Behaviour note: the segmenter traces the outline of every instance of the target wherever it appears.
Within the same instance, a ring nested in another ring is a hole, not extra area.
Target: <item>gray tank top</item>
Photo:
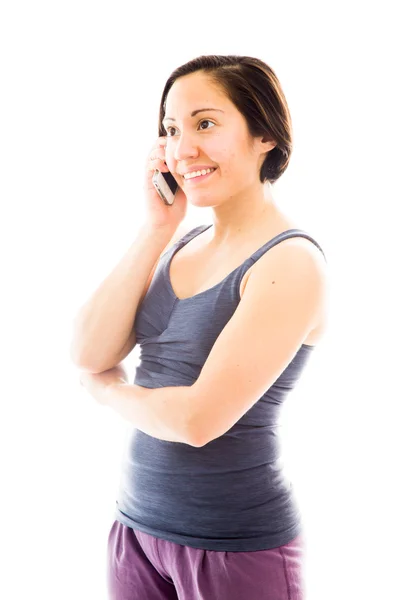
[[[274,383],[236,424],[222,436],[201,447],[166,441],[150,436],[135,428],[130,431],[124,454],[115,517],[123,524],[162,539],[192,547],[220,551],[254,551],[278,547],[294,539],[302,530],[302,522],[292,484],[283,476],[278,428],[279,411],[289,392],[293,389],[310,357],[313,346],[303,344],[291,362]],[[140,362],[135,373],[134,384],[149,388],[173,386],[190,386],[196,381],[216,339],[235,311],[240,301],[240,282],[248,268],[272,247],[286,239],[299,236],[307,238],[323,252],[318,243],[302,230],[292,229],[283,232],[264,244],[218,284],[189,298],[179,300],[174,293],[169,276],[169,265],[175,253],[187,243],[213,225],[201,225],[187,233],[161,257],[148,290],[137,311],[134,325],[140,350]]]

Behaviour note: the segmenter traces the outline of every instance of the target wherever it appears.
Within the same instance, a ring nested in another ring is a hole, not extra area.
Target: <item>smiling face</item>
[[[234,198],[239,199],[254,194],[259,194],[264,187],[259,178],[260,168],[265,157],[265,153],[276,144],[250,137],[245,118],[220,88],[203,72],[199,71],[176,79],[166,98],[166,108],[163,123],[167,132],[166,161],[169,169],[192,204],[203,206],[215,206]],[[217,167],[215,171],[210,175],[185,181],[182,174],[199,166]],[[207,109],[192,116],[192,112]]]

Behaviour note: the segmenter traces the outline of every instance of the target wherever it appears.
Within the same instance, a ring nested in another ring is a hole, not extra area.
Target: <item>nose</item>
[[[173,136],[172,138],[171,147],[173,143],[173,156],[176,162],[185,161],[188,159],[195,158],[199,156],[199,150],[194,135],[191,135],[189,131],[188,133],[180,133],[179,136]],[[167,146],[168,148],[168,141]]]

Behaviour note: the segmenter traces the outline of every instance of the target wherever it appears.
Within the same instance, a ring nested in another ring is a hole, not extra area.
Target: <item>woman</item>
[[[175,231],[185,217],[187,200],[195,207],[212,207],[213,224],[200,226],[173,240],[150,273],[135,315],[134,337],[119,356],[121,361],[137,341],[141,344],[141,361],[136,371],[134,388],[143,394],[142,406],[158,405],[159,429],[132,417],[134,428],[127,448],[116,511],[108,542],[108,581],[110,597],[116,600],[203,599],[212,600],[299,600],[305,598],[302,523],[290,483],[283,477],[277,428],[280,406],[299,378],[326,326],[326,262],[319,244],[284,214],[272,196],[271,185],[283,174],[289,163],[292,147],[291,119],[283,92],[274,71],[259,59],[239,56],[201,56],[178,68],[168,79],[162,95],[159,120],[159,139],[150,154],[147,172],[149,222],[154,231]],[[171,173],[180,185],[173,206],[164,205],[150,181],[155,169]]]

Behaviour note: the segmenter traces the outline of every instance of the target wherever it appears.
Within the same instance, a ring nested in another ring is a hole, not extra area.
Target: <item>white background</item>
[[[143,171],[146,157],[156,137],[159,100],[165,81],[174,68],[201,54],[242,54],[260,57],[274,69],[283,86],[294,124],[294,150],[288,170],[272,189],[282,208],[320,243],[328,259],[331,285],[330,326],[297,387],[285,403],[282,430],[285,467],[297,494],[307,535],[307,600],[345,600],[399,597],[398,562],[399,517],[398,473],[399,335],[398,250],[399,158],[398,30],[394,16],[395,2],[279,2],[258,4],[153,2],[134,8],[133,2],[48,1],[24,2],[3,2],[0,10],[1,294],[2,374],[1,397],[1,597],[11,600],[34,596],[46,600],[106,600],[105,570],[107,537],[112,524],[123,449],[129,426],[118,414],[99,405],[79,384],[79,371],[71,362],[69,354],[74,313],[126,252],[144,218]],[[211,209],[188,208],[187,222],[195,225],[212,222]],[[133,379],[138,346],[125,362]]]

